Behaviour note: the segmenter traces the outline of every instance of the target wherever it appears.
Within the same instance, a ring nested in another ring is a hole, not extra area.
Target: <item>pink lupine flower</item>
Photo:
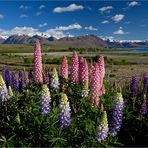
[[[99,66],[100,71],[102,78],[103,79],[105,75],[105,69],[104,58],[105,57],[101,56],[98,58],[98,62],[97,62]]]
[[[60,70],[60,76],[64,79],[68,79],[68,64],[66,56],[64,56],[62,60],[62,62]]]
[[[99,72],[99,68],[98,64],[95,64],[95,65],[92,71],[91,72],[91,77],[90,88],[91,102],[92,106],[96,106],[99,105],[99,96],[100,92],[99,92],[101,87],[100,78]]]
[[[40,42],[37,40],[35,44],[34,51],[34,79],[36,83],[43,83],[42,68],[42,58],[41,51]]]
[[[72,61],[70,75],[70,79],[73,84],[77,84],[79,79],[78,76],[78,69],[79,67],[78,56],[76,52],[73,52]]]
[[[86,59],[81,58],[79,64],[79,82],[80,84],[84,84],[86,80],[87,82],[88,80],[88,65]]]

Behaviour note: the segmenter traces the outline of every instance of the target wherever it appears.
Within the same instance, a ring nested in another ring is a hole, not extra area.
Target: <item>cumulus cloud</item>
[[[22,5],[18,8],[22,10],[27,10],[31,8],[30,6],[26,6]]]
[[[109,21],[107,20],[105,20],[100,23],[105,24],[109,23]]]
[[[25,14],[21,14],[20,17],[21,18],[27,18],[29,16]]]
[[[116,14],[116,15],[112,17],[112,20],[116,22],[117,23],[124,19],[125,15],[121,14]]]
[[[102,13],[110,13],[113,8],[112,6],[103,6],[105,7],[102,7],[98,10]]]
[[[64,31],[68,30],[79,29],[77,30],[82,29],[82,26],[80,24],[76,23],[66,26],[59,26],[54,29],[55,30],[60,30]]]
[[[114,40],[114,37],[112,36],[100,36],[103,40],[107,40],[112,41]]]
[[[78,10],[82,10],[85,8],[81,5],[71,4],[69,6],[65,7],[58,7],[54,8],[53,12],[56,13],[68,12],[72,12]]]
[[[42,9],[46,7],[45,5],[40,5],[39,9]]]
[[[4,18],[4,15],[2,14],[0,14],[0,20]]]
[[[141,5],[136,1],[133,1],[128,3],[127,2],[128,7],[133,7]]]
[[[87,26],[89,27],[85,27],[84,29],[93,31],[97,31],[98,29],[92,26]]]
[[[113,34],[120,35],[128,34],[128,32],[125,32],[123,29],[123,27],[119,27],[119,29],[117,31],[113,32]]]
[[[47,26],[47,23],[42,23],[44,24],[39,24],[39,27],[43,27]]]

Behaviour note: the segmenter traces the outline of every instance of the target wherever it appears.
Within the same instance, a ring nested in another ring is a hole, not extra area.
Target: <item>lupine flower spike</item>
[[[9,98],[8,91],[5,83],[1,75],[0,76],[0,103],[5,104],[5,101],[6,103]]]
[[[96,137],[97,141],[101,142],[102,141],[103,141],[107,138],[108,134],[108,129],[109,131],[108,124],[106,111],[104,111],[101,118],[97,131]]]
[[[11,97],[13,96],[13,92],[11,86],[9,86],[8,90],[10,98]]]
[[[16,78],[16,76],[14,72],[12,72],[11,75],[11,86],[13,90],[14,94],[18,93],[18,84]]]
[[[3,78],[7,87],[7,90],[10,85],[10,73],[8,69],[6,68],[4,69],[3,70],[3,76],[4,74]]]
[[[131,79],[130,86],[131,93],[132,97],[136,97],[138,92],[137,79],[137,78],[134,74]]]
[[[123,113],[124,103],[123,98],[121,93],[117,93],[117,97],[114,101],[114,109],[113,109],[111,122],[109,134],[112,136],[116,136],[120,130],[122,122]]]
[[[42,60],[41,49],[39,41],[36,41],[34,49],[34,79],[36,83],[41,83],[42,84],[43,83],[42,68]]]
[[[51,78],[51,85],[50,83],[51,88],[55,88],[53,89],[59,88],[60,83],[59,85],[59,79],[58,74],[56,68],[53,68],[53,72]]]
[[[73,84],[77,84],[79,79],[78,76],[78,71],[79,65],[78,56],[76,52],[73,52],[72,61],[70,73],[70,79]]]
[[[61,93],[61,96],[59,108],[59,127],[64,128],[68,127],[70,124],[70,117],[71,115],[70,111],[71,111],[68,99],[66,94],[65,93]]]
[[[42,86],[41,99],[41,111],[42,115],[46,115],[50,112],[51,108],[50,104],[51,100],[50,92],[47,86],[48,85],[44,85]]]
[[[24,83],[25,83],[24,80],[24,76],[22,71],[20,70],[19,69],[18,78],[18,86],[20,94],[22,91],[23,93]]]
[[[147,89],[148,89],[148,75],[144,75],[143,82],[144,88]]]
[[[146,95],[144,93],[144,99],[141,106],[140,110],[140,114],[143,115],[145,115],[147,112],[147,106]]]
[[[68,64],[66,56],[64,56],[62,60],[62,63],[60,69],[60,76],[64,79],[68,79]]]

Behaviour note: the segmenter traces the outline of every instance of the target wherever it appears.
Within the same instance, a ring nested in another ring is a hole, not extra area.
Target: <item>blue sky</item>
[[[49,36],[54,36],[60,38],[66,36],[75,36],[79,35],[92,34],[106,38],[112,38],[122,40],[143,40],[148,39],[148,1],[0,1],[0,36],[4,37],[9,36],[15,34],[24,34],[31,35],[44,33],[44,35]]]

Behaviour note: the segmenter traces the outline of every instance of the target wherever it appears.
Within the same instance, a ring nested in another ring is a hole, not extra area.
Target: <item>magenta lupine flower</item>
[[[146,95],[144,95],[144,99],[141,105],[140,112],[141,115],[145,115],[147,112],[147,106]]]
[[[49,73],[46,69],[43,73],[43,82],[44,84],[48,84],[49,82]]]
[[[134,74],[131,79],[130,86],[131,93],[132,97],[136,97],[138,93],[138,89],[137,78]]]
[[[60,76],[64,79],[68,79],[68,64],[66,56],[64,56],[62,60],[62,63],[60,69]]]
[[[108,134],[108,129],[109,131],[108,124],[108,123],[106,111],[103,111],[103,114],[100,121],[97,131],[96,137],[97,141],[101,142],[102,141],[103,141],[107,138]]]
[[[124,105],[124,101],[121,93],[117,93],[117,97],[114,101],[114,108],[112,113],[112,117],[111,121],[109,134],[112,136],[116,136],[120,130],[122,122],[123,114]]]
[[[71,111],[68,99],[66,94],[65,93],[61,93],[61,97],[59,107],[59,127],[64,128],[68,127],[70,124],[70,119],[71,115],[70,111]]]
[[[79,64],[79,82],[80,84],[84,84],[86,82],[84,81],[88,81],[88,65],[86,59],[82,58],[81,57]]]
[[[34,51],[34,79],[36,83],[43,83],[42,68],[42,60],[41,49],[40,42],[37,40],[35,44]]]
[[[90,90],[91,102],[92,106],[97,106],[99,103],[99,96],[100,92],[99,92],[102,85],[101,85],[100,81],[99,68],[98,64],[95,64],[95,65],[92,71],[91,72],[91,77],[90,75],[91,79],[90,86]]]
[[[100,71],[102,78],[103,79],[105,75],[105,68],[104,57],[102,56],[100,56],[97,63],[98,63]]]
[[[73,84],[77,84],[79,79],[78,76],[78,69],[79,67],[78,56],[76,52],[73,52],[72,61],[70,73],[70,79]]]

